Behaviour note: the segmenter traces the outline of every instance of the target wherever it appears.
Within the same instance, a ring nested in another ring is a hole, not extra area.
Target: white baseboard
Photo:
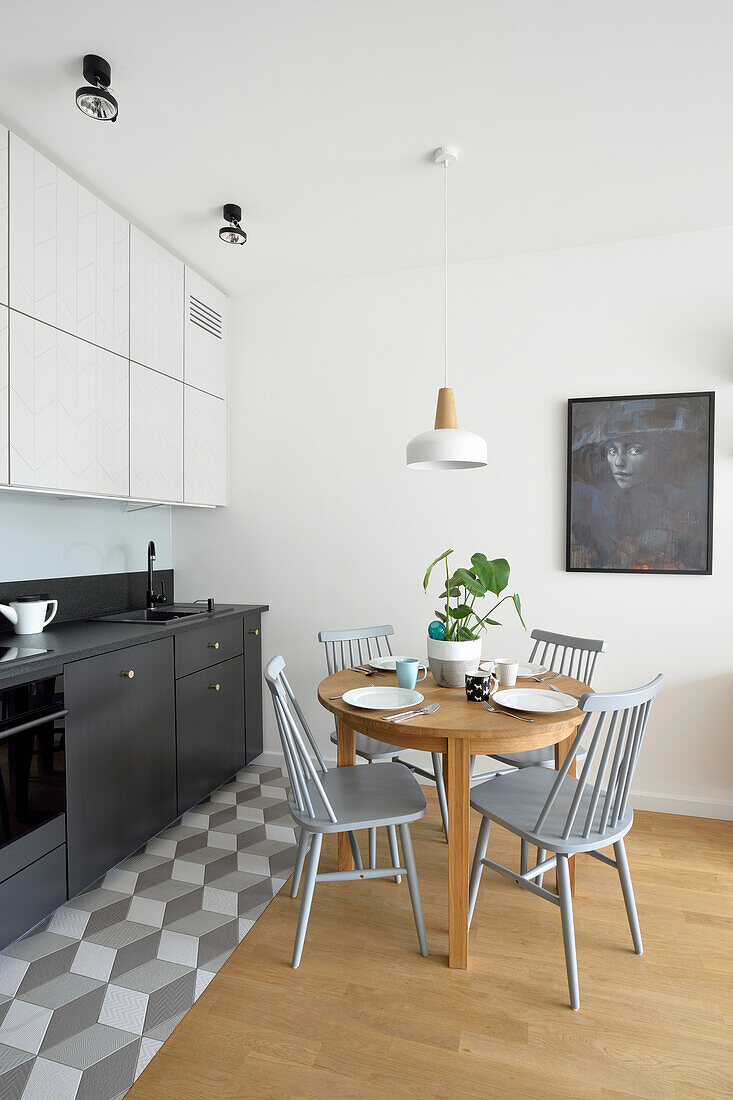
[[[632,806],[636,810],[724,820],[733,820],[733,803],[722,800],[696,799],[683,796],[668,796],[639,792],[632,792],[631,798]]]
[[[631,803],[636,810],[724,820],[733,820],[733,802],[713,799],[696,799],[683,796],[670,796],[639,792],[632,792]],[[255,763],[284,768],[284,759],[282,753],[267,752],[258,757]],[[325,757],[326,765],[330,768],[336,766],[336,758]],[[432,782],[421,777],[417,777],[422,786],[435,786]]]

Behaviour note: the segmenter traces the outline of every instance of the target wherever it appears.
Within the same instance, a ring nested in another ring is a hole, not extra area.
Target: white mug
[[[494,672],[500,687],[513,687],[516,683],[519,664],[518,659],[514,658],[496,658],[494,661]]]
[[[36,634],[41,633],[46,625],[50,623],[57,613],[58,607],[58,601],[34,596],[22,596],[7,605],[0,603],[0,611],[13,624],[15,633],[19,635]]]

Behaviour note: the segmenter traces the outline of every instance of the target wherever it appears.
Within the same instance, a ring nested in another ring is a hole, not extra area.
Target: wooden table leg
[[[355,743],[355,731],[341,718],[337,716],[337,766],[352,766],[356,764]],[[354,863],[347,833],[338,833],[338,870],[354,870]]]
[[[564,762],[569,752],[578,730],[573,730],[570,736],[565,740],[555,744],[555,768],[559,770]],[[576,860],[573,855],[568,861],[571,889],[572,895],[576,894]],[[569,769],[568,774],[574,778],[576,775],[576,760],[574,760]]]
[[[449,967],[467,969],[468,937],[469,866],[469,809],[470,787],[470,743],[463,738],[448,738],[447,745],[445,776],[446,780],[449,824]]]

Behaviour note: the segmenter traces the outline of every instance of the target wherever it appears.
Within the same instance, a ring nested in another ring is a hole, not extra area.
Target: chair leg
[[[528,842],[522,839],[520,849],[520,874],[525,874],[529,868],[529,847]]]
[[[470,756],[470,775],[472,775],[476,759],[477,758],[476,754],[474,754]]]
[[[311,844],[310,852],[304,878],[303,891],[299,914],[292,960],[292,968],[298,968],[302,954],[318,868],[322,843],[322,833],[314,833]]]
[[[448,829],[449,827],[447,802],[442,769],[442,757],[440,753],[432,753],[432,759],[434,774],[441,814],[444,834],[446,842],[448,841]]]
[[[409,828],[408,824],[400,824],[399,829],[402,848],[414,917],[421,955],[425,957],[428,953],[428,948],[423,914],[416,869]]]
[[[482,817],[474,857],[471,873],[469,889],[469,930],[471,924],[476,903],[483,867],[481,860],[485,857],[491,826],[491,820],[487,817]]]
[[[293,873],[290,898],[296,898],[308,848],[308,834],[306,830],[301,827],[300,831],[296,861]]]
[[[639,955],[643,954],[643,947],[635,900],[629,867],[623,838],[614,844],[614,851],[626,909],[635,951]]]
[[[544,861],[547,857],[547,853],[545,849],[537,848],[537,865]],[[541,887],[543,884],[544,872],[539,875],[535,881]]]
[[[400,862],[399,851],[397,841],[396,827],[390,824],[387,828],[392,865],[396,867],[401,866]],[[394,880],[397,884],[401,884],[401,875],[396,875]]]
[[[359,848],[355,833],[352,831],[348,833],[350,847],[356,870],[363,870],[363,865]]]
[[[369,865],[373,871],[376,866],[376,828],[370,828],[369,835]],[[370,764],[374,763],[374,760],[369,760]]]
[[[567,856],[557,853],[557,874],[566,965],[571,1008],[578,1011],[580,1004],[573,913],[571,883]]]

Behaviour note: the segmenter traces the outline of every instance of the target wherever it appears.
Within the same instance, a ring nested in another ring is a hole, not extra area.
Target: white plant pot
[[[438,686],[449,688],[465,687],[465,675],[478,669],[481,657],[482,640],[460,641],[449,641],[427,638],[427,651],[430,670]]]

